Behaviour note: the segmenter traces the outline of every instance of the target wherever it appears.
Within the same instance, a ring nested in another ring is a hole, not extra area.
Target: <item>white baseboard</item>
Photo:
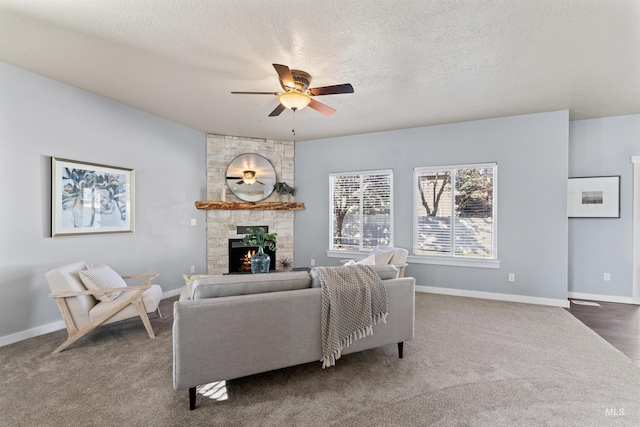
[[[634,304],[634,301],[632,297],[626,297],[606,295],[596,294],[579,293],[575,292],[569,292],[567,296],[571,299],[586,300],[593,301],[610,302],[617,303]]]
[[[61,319],[60,321],[54,322],[34,328],[9,335],[0,337],[0,347],[4,346],[20,341],[30,338],[42,335],[62,329],[65,329],[65,324]]]
[[[457,296],[494,300],[543,305],[553,306],[567,308],[569,307],[569,300],[544,298],[519,295],[495,293],[478,291],[473,291],[447,288],[424,286],[416,285],[415,288],[416,292],[421,292]]]
[[[181,294],[182,288],[179,287],[179,288],[170,291],[164,292],[163,291],[162,299],[164,299],[179,295]]]
[[[2,347],[13,343],[60,330],[66,328],[64,321],[61,320],[40,326],[31,329],[0,337],[0,347]],[[164,299],[179,295],[181,292],[181,288],[163,292],[162,299]]]

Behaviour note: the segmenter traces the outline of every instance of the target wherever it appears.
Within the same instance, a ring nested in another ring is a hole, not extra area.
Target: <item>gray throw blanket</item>
[[[337,267],[315,267],[322,287],[322,325],[323,368],[335,365],[335,361],[340,358],[344,348],[348,346],[355,340],[373,334],[373,326],[381,322],[385,323],[388,312],[388,304],[385,286],[376,272],[369,265],[357,265]]]

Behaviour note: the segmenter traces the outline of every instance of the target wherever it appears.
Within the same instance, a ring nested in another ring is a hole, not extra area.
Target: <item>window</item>
[[[354,251],[373,248],[378,245],[393,245],[393,201],[392,197],[393,179],[393,174],[391,170],[382,170],[367,172],[340,173],[330,174],[330,199],[331,203],[330,222],[330,243],[329,250]]]
[[[496,259],[496,205],[495,200],[497,167],[495,163],[485,164],[414,169],[414,256],[426,256],[430,255],[484,259]]]

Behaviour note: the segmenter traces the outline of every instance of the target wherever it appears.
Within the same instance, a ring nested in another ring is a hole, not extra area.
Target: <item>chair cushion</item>
[[[213,276],[197,279],[193,282],[191,298],[196,299],[212,298],[282,291],[302,289],[309,288],[311,284],[311,279],[308,273],[304,271],[299,271],[295,272],[279,272],[264,274],[241,274],[235,275]]]
[[[102,266],[86,270],[80,271],[79,275],[83,283],[88,290],[93,290],[109,288],[118,288],[127,287],[127,284],[121,276],[108,266],[100,265]],[[103,295],[96,296],[96,299],[105,302],[112,301],[118,297],[122,292],[111,292]]]
[[[152,313],[157,309],[162,297],[162,288],[156,284],[152,284],[150,288],[145,291],[142,295],[142,299],[146,313]],[[100,302],[90,310],[89,315],[90,320],[93,321],[97,318],[105,313],[118,303],[119,298],[126,298],[130,293],[125,291],[119,297],[112,301],[106,302]],[[103,324],[107,324],[130,318],[137,317],[139,314],[135,304],[130,304],[103,323]]]

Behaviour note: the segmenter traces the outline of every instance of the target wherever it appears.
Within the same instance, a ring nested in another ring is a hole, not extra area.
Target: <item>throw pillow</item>
[[[118,288],[127,287],[127,285],[120,275],[108,266],[100,266],[100,267],[84,270],[79,272],[80,277],[85,287],[89,290],[112,288]],[[118,297],[121,293],[121,291],[111,292],[102,295],[96,296],[96,299],[105,302],[112,301]]]
[[[373,265],[377,264],[375,256],[375,254],[372,254],[367,257],[367,258],[357,261],[356,264],[365,265]]]
[[[212,277],[209,275],[191,275],[183,274],[183,277],[185,281],[187,288],[187,294],[191,299],[192,297],[192,289],[194,281],[201,278]]]
[[[371,252],[375,257],[375,265],[379,265],[388,264],[393,256],[393,250],[385,250],[378,248],[380,247],[375,247]]]

